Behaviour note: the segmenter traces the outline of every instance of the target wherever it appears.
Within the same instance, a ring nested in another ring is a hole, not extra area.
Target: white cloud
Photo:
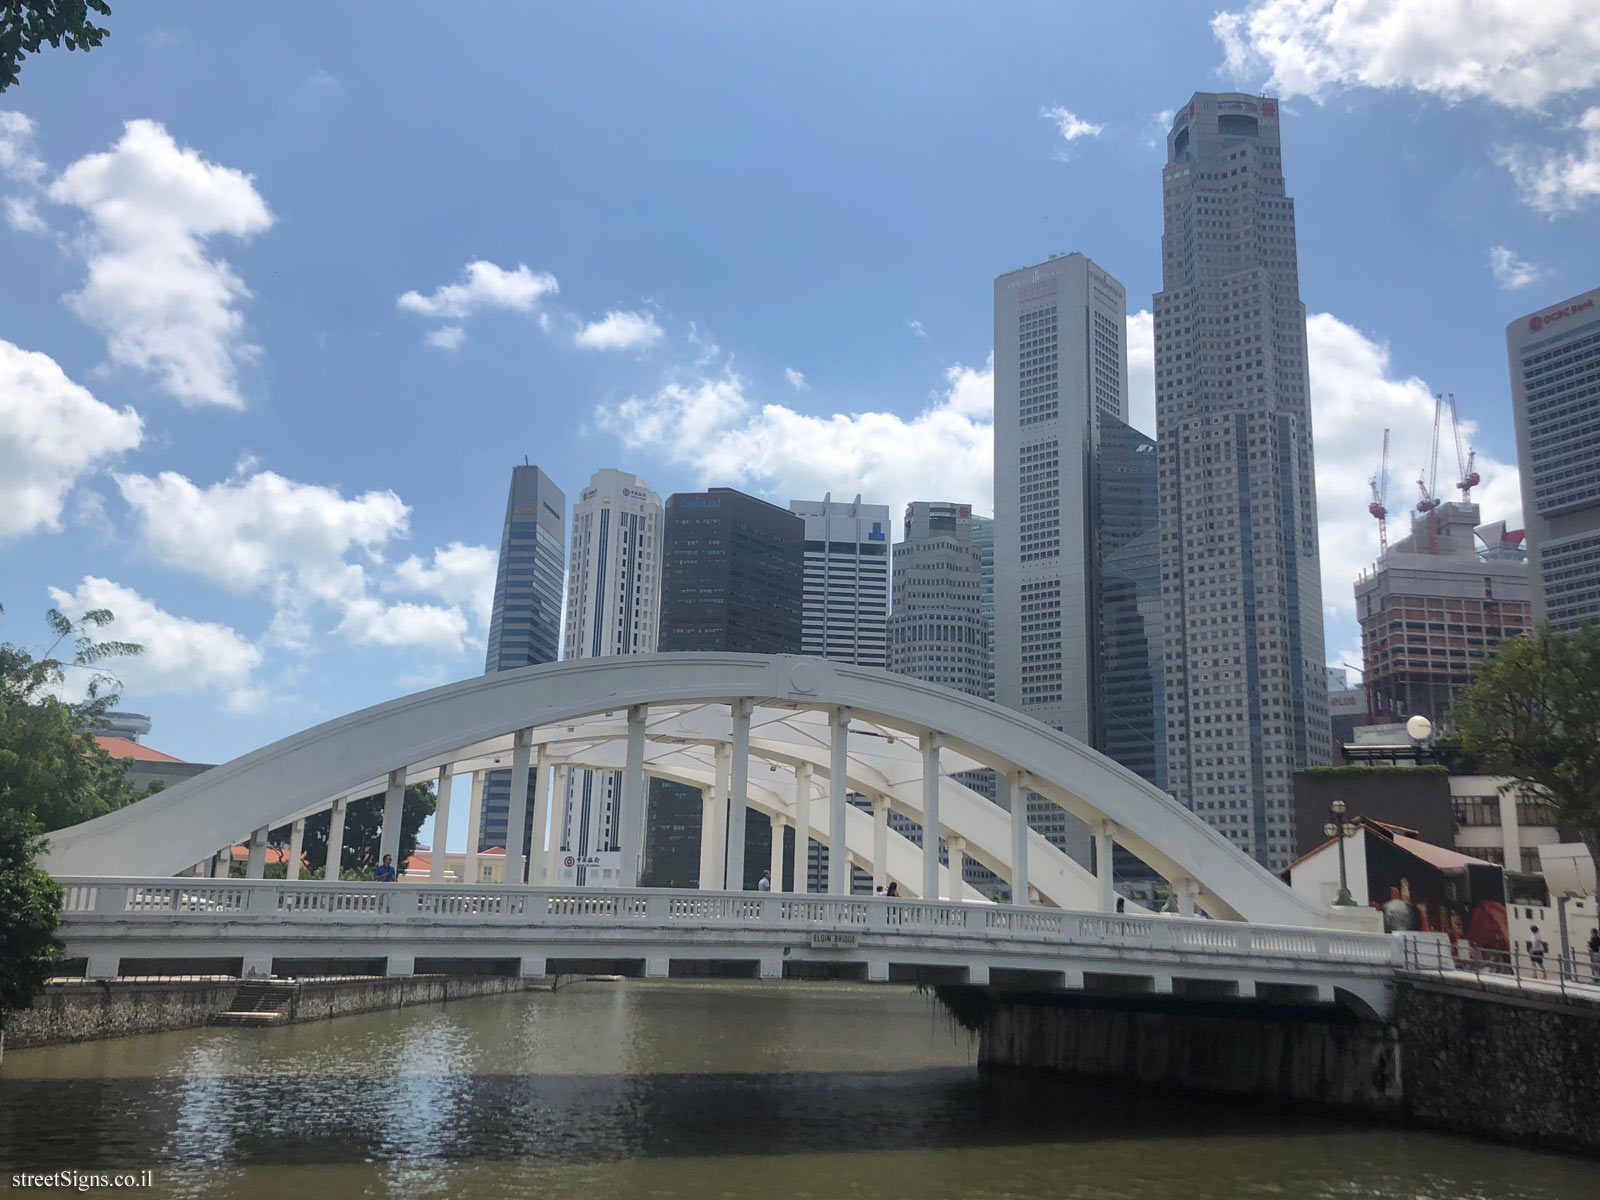
[[[145,648],[140,656],[107,662],[108,671],[123,682],[125,695],[135,697],[176,691],[211,691],[223,694],[225,705],[234,712],[256,708],[262,693],[251,683],[252,672],[263,663],[263,652],[229,626],[174,616],[135,591],[101,577],[85,575],[73,593],[54,587],[49,589],[53,601],[68,617],[77,618],[89,609],[111,609],[115,620],[101,631],[101,639],[137,642]]]
[[[163,387],[185,404],[243,407],[237,379],[238,366],[258,353],[243,337],[244,320],[237,306],[251,294],[227,261],[207,255],[207,240],[221,234],[245,239],[268,228],[274,219],[247,173],[208,162],[192,149],[179,147],[163,126],[147,119],[126,122],[122,139],[109,151],[89,155],[68,167],[47,189],[51,200],[81,208],[88,218],[87,250],[89,274],[82,289],[67,298],[77,315],[106,334],[112,360],[156,375]]]
[[[1490,248],[1488,258],[1491,271],[1498,285],[1505,290],[1517,290],[1540,280],[1548,274],[1545,268],[1520,257],[1507,247],[1497,245]]]
[[[491,262],[477,259],[464,268],[462,282],[442,285],[427,297],[413,290],[402,294],[397,301],[398,308],[428,316],[443,318],[464,318],[481,309],[500,308],[521,312],[530,312],[542,295],[559,291],[557,280],[548,273],[534,273],[523,263],[511,272]]]
[[[8,196],[4,200],[7,222],[15,230],[26,233],[45,233],[48,229],[48,225],[38,214],[35,200],[30,197]]]
[[[487,623],[485,602],[472,581],[489,551],[456,543],[434,553],[431,566],[415,555],[389,573],[383,557],[388,545],[409,535],[409,509],[393,491],[370,491],[348,499],[334,488],[297,482],[268,471],[257,471],[247,455],[233,478],[202,488],[178,473],[117,476],[122,495],[134,513],[146,549],[156,560],[235,592],[266,594],[276,609],[266,640],[293,651],[309,650],[320,632],[319,616],[330,612],[338,618],[334,631],[356,643],[460,654],[473,621],[482,629]],[[373,594],[376,590],[432,593],[445,604],[385,603]],[[493,582],[493,561],[490,555],[489,588]]]
[[[0,339],[0,540],[42,528],[58,529],[65,498],[76,481],[104,461],[139,446],[143,433],[142,420],[131,408],[116,411],[98,400],[86,389],[70,380],[53,359],[43,353],[27,351]]]
[[[23,113],[9,110],[0,110],[0,174],[27,183],[38,182],[47,171],[46,163],[36,154],[34,141],[36,128],[32,120]]]
[[[627,311],[610,311],[600,320],[585,326],[574,335],[574,344],[581,348],[607,350],[645,349],[658,343],[665,335],[652,314]]]
[[[755,405],[745,395],[745,381],[736,375],[665,386],[650,397],[636,397],[595,411],[596,426],[616,435],[629,450],[647,450],[692,471],[702,484],[727,483],[756,487],[779,501],[861,492],[868,501],[890,504],[893,512],[914,498],[971,502],[982,513],[992,512],[992,363],[981,369],[957,365],[947,369],[944,388],[923,412],[909,419],[886,411],[812,416],[778,404]]]
[[[796,392],[804,392],[810,390],[803,373],[791,367],[785,367],[784,372],[786,380]]]
[[[435,330],[431,331],[424,336],[425,344],[441,349],[452,351],[460,347],[464,339],[464,328],[459,325],[447,325]]]
[[[479,630],[487,630],[490,621],[499,555],[489,547],[453,542],[434,551],[431,564],[414,554],[396,565],[392,577],[385,585],[385,590],[431,595],[473,617]]]
[[[1545,147],[1517,146],[1497,146],[1494,151],[1495,160],[1508,171],[1520,189],[1524,203],[1551,218],[1578,210],[1586,204],[1600,199],[1600,107],[1591,107],[1577,120],[1578,144],[1576,148],[1558,152]]]
[[[1453,101],[1480,97],[1514,108],[1538,109],[1549,99],[1600,84],[1600,10],[1587,3],[1532,3],[1522,0],[1255,0],[1240,11],[1219,12],[1212,20],[1212,30],[1223,46],[1228,74],[1242,81],[1267,73],[1264,89],[1285,99],[1299,94],[1317,98],[1338,87],[1408,88]]]
[[[1084,120],[1066,108],[1059,106],[1040,109],[1040,117],[1054,123],[1060,136],[1069,143],[1083,137],[1098,137],[1103,130],[1103,126]]]
[[[920,320],[914,319],[907,319],[905,323],[915,337],[921,340],[928,341],[930,338]]]
[[[1410,518],[1419,493],[1415,481],[1423,475],[1431,446],[1435,400],[1427,383],[1415,377],[1392,378],[1388,347],[1328,313],[1317,313],[1307,318],[1308,352],[1313,411],[1323,598],[1330,649],[1360,644],[1355,625],[1353,586],[1361,571],[1369,568],[1378,555],[1378,529],[1367,509],[1370,498],[1369,480],[1380,468],[1383,428],[1391,429],[1388,505],[1390,544],[1410,534]],[[1473,496],[1487,521],[1503,519],[1520,525],[1520,487],[1517,469],[1480,451],[1476,465],[1484,480]],[[1437,490],[1447,499],[1459,498],[1455,452],[1447,413],[1441,431]],[[1464,438],[1470,443],[1476,425],[1464,420]]]
[[[1156,436],[1153,316],[1149,310],[1141,310],[1126,317],[1129,372],[1130,425],[1151,437]]]

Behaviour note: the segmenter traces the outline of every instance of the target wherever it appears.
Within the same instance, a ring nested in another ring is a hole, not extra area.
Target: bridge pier
[[[390,977],[408,977],[415,974],[415,958],[414,954],[396,953],[388,956],[386,960],[386,975]]]
[[[543,955],[521,955],[519,959],[518,973],[520,978],[533,978],[542,977],[548,974],[547,967],[547,958]]]
[[[888,983],[890,976],[890,970],[888,961],[883,959],[868,959],[867,964],[867,982]]]
[[[644,978],[649,979],[664,979],[670,977],[670,960],[668,956],[662,955],[647,955],[644,961]]]
[[[779,955],[764,955],[759,959],[758,975],[760,979],[783,979],[783,956]]]

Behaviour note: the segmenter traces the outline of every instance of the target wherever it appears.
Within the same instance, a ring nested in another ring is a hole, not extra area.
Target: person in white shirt
[[[770,869],[763,871],[757,885],[757,890],[763,892],[770,891],[772,886]]]

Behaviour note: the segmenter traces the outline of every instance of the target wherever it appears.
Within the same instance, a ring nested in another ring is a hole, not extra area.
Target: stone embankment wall
[[[241,981],[233,977],[163,981],[145,980],[69,981],[49,985],[31,1009],[7,1016],[1,1045],[14,1049],[194,1027],[207,1024],[212,1016],[227,1010]],[[528,980],[497,976],[416,976],[412,977],[306,980],[299,982],[285,1012],[284,1023],[308,1021],[412,1005],[525,990]]]
[[[1084,1077],[1272,1100],[1285,1100],[1378,1113],[1400,1110],[1399,1056],[1392,1029],[1331,1014],[1324,1020],[1293,1010],[1236,1011],[1217,1004],[1192,1010],[1064,1002],[1050,995],[996,997],[968,1008],[958,1019],[978,1032],[980,1066],[1043,1069]]]
[[[1538,999],[1523,993],[1486,993],[1469,987],[1417,980],[1396,985],[1393,1019],[1402,1043],[1406,1110],[1419,1123],[1439,1129],[1600,1156],[1600,1002],[1569,998]]]

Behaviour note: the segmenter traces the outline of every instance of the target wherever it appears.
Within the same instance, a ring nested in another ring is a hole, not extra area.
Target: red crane
[[[1454,393],[1449,393],[1448,400],[1455,439],[1460,479],[1457,485],[1462,494],[1462,502],[1470,502],[1472,488],[1480,483],[1481,478],[1474,468],[1475,460],[1475,448],[1464,446]]]
[[[1390,429],[1384,428],[1382,460],[1379,472],[1372,477],[1370,481],[1372,500],[1368,507],[1369,513],[1378,521],[1380,540],[1380,554],[1387,554],[1386,501],[1388,479],[1389,439]]]

